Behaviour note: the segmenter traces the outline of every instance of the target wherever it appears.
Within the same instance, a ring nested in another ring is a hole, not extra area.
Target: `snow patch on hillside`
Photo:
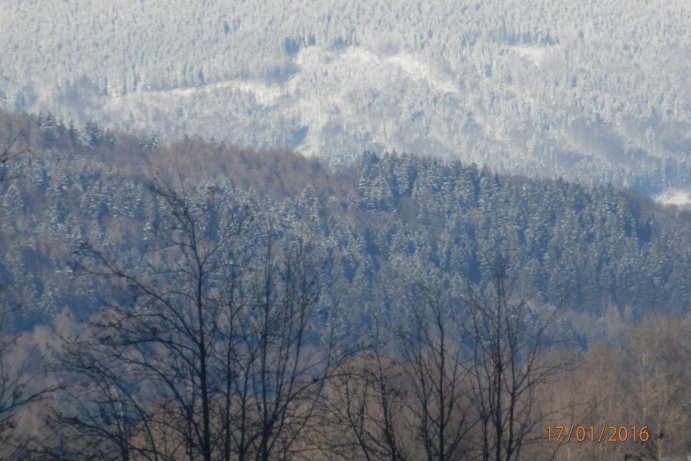
[[[666,206],[691,207],[691,190],[681,189],[668,189],[654,198],[659,203]]]
[[[380,96],[386,94],[387,89],[401,86],[404,81],[414,82],[421,92],[442,95],[459,93],[457,86],[433,65],[425,62],[408,53],[381,55],[362,47],[353,46],[345,49],[331,49],[318,46],[301,49],[294,60],[299,69],[283,86],[286,106],[282,110],[310,129],[301,143],[292,147],[307,155],[320,155],[333,144],[335,135],[356,136],[367,140],[364,148],[371,148],[377,144],[399,148],[396,132],[407,115],[401,114],[400,109],[395,109],[395,116],[386,118],[382,123],[372,123],[368,119],[373,108],[363,108],[363,101],[368,102],[370,95]],[[392,108],[390,102],[380,107],[384,112]],[[314,81],[319,81],[319,87],[315,88]]]
[[[432,87],[443,92],[452,93],[458,93],[457,87],[453,82],[438,75],[431,64],[426,64],[419,60],[410,54],[402,53],[385,58],[385,62],[395,65],[405,72],[409,76],[414,79],[426,81]]]
[[[534,63],[538,67],[543,63],[548,47],[530,46],[512,46],[511,49],[518,53],[522,57],[526,58]]]
[[[163,96],[175,99],[191,99],[199,97],[201,94],[208,95],[217,94],[225,90],[234,90],[246,93],[251,93],[255,98],[257,103],[264,105],[271,105],[281,96],[281,89],[278,85],[265,83],[257,80],[245,80],[235,79],[233,80],[222,81],[196,87],[177,88],[162,90],[156,90],[150,91],[144,90],[115,96],[110,98],[110,105],[118,105],[122,104],[126,106],[129,101],[149,97],[157,98]]]

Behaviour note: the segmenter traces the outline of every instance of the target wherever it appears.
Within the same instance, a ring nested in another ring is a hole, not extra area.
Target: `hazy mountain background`
[[[364,151],[396,150],[486,164],[501,171],[563,177],[632,187],[675,203],[688,202],[691,177],[691,3],[684,0],[623,0],[596,2],[590,0],[482,1],[309,1],[305,0],[145,2],[139,0],[93,1],[2,0],[0,19],[0,107],[13,111],[50,112],[81,127],[90,120],[102,126],[174,139],[185,134],[256,147],[286,147],[339,164],[350,162]]]

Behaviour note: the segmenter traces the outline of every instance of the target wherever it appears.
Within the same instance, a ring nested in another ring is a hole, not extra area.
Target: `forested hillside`
[[[475,163],[508,172],[632,186],[651,194],[670,188],[688,189],[691,179],[691,96],[688,89],[691,42],[691,3],[681,0],[553,1],[435,1],[399,0],[383,4],[377,0],[335,1],[181,1],[157,3],[122,0],[106,8],[98,1],[54,2],[5,0],[0,22],[0,107],[11,111],[52,112],[82,128],[88,121],[133,132],[154,132],[171,141],[182,133],[254,147],[289,147],[335,164],[356,161],[365,149],[381,154],[394,149]]]
[[[139,138],[90,125],[82,131],[47,116],[0,114],[0,458],[13,461],[98,460],[348,461],[356,459],[410,461],[620,460],[626,456],[649,460],[682,460],[689,452],[691,345],[691,221],[688,210],[661,206],[630,191],[571,182],[500,175],[487,168],[400,153],[362,153],[357,164],[336,169],[288,151],[255,151],[187,138],[166,146],[153,137]]]
[[[335,170],[288,152],[252,152],[188,139],[163,148],[146,141],[110,132],[79,132],[37,119],[4,115],[4,123],[12,132],[27,131],[31,154],[20,157],[10,168],[21,180],[2,183],[1,205],[4,214],[14,218],[2,222],[2,283],[13,287],[12,300],[30,306],[26,321],[39,313],[50,318],[66,306],[83,316],[93,308],[85,287],[76,289],[68,267],[74,250],[83,242],[129,254],[143,252],[147,227],[161,214],[150,190],[155,178],[172,178],[194,187],[208,186],[229,207],[243,196],[252,210],[273,210],[288,221],[309,225],[329,255],[327,273],[347,284],[355,307],[396,313],[390,301],[373,303],[380,288],[432,271],[479,283],[483,266],[502,254],[509,256],[521,292],[534,294],[540,302],[599,317],[612,308],[631,320],[651,312],[683,312],[691,302],[691,223],[688,212],[661,207],[635,194],[608,187],[585,186],[561,180],[548,181],[498,175],[488,169],[405,154],[363,155],[357,166]]]

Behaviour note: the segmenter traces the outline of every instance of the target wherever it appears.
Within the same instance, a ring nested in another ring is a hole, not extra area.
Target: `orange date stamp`
[[[646,443],[650,438],[650,434],[647,426],[605,425],[594,425],[572,424],[570,425],[552,425],[546,426],[547,442],[566,443],[622,443],[630,441]]]

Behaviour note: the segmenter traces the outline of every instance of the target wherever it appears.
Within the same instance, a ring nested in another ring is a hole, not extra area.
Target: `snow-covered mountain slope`
[[[691,2],[684,0],[535,0],[354,1],[318,0],[229,0],[164,1],[114,0],[107,5],[97,0],[2,0],[0,7],[0,106],[14,110],[47,111],[82,124],[89,120],[105,126],[178,137],[186,133],[244,145],[292,147],[307,154],[324,156],[334,163],[347,162],[365,150],[394,149],[472,161],[519,173],[555,175],[658,189],[691,185]]]
[[[669,206],[674,206],[684,209],[691,210],[691,189],[669,189],[660,194],[655,198],[658,203]]]

